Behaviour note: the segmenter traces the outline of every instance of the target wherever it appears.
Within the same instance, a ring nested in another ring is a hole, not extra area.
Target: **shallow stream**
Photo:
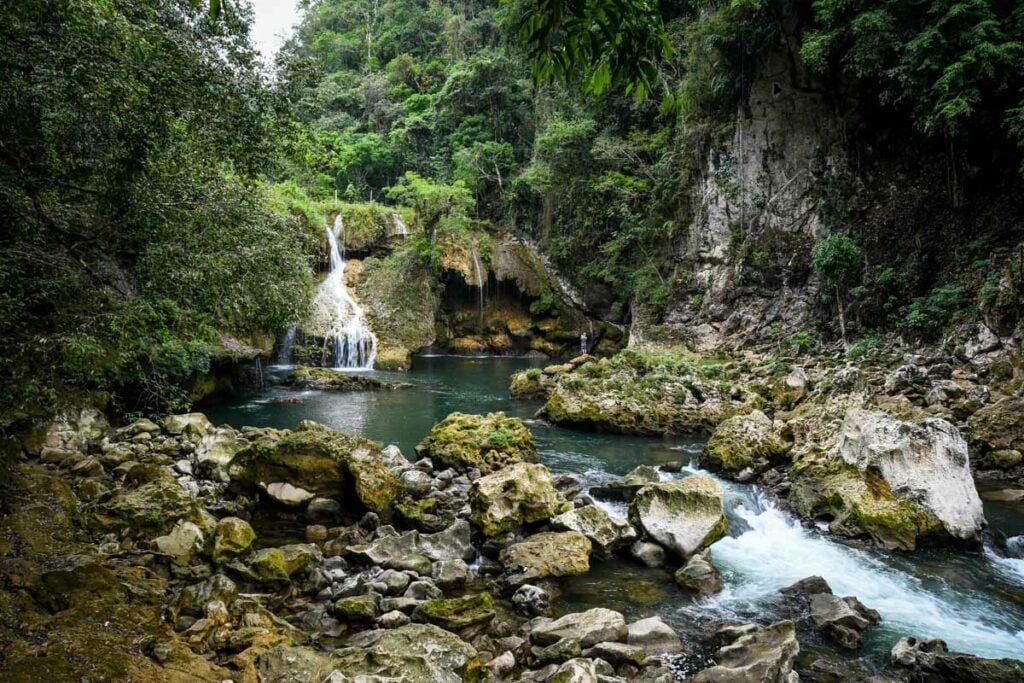
[[[696,602],[675,586],[668,571],[646,569],[624,558],[594,563],[590,574],[570,580],[555,607],[564,612],[602,606],[622,611],[630,620],[658,614],[683,632],[693,632],[720,620],[769,621],[779,617],[779,589],[811,575],[822,575],[839,595],[853,595],[882,614],[882,625],[865,633],[865,663],[881,663],[896,640],[903,635],[943,638],[952,649],[984,656],[1024,658],[1024,560],[1005,560],[989,550],[973,553],[949,550],[928,550],[911,554],[885,552],[842,541],[802,524],[761,496],[755,486],[723,481],[731,533],[712,547],[713,560],[722,573],[726,588],[716,596]],[[309,419],[386,444],[396,443],[407,457],[415,459],[414,447],[434,424],[453,411],[481,413],[500,410],[525,419],[535,435],[543,462],[553,469],[577,473],[586,486],[616,478],[641,464],[690,463],[677,477],[698,471],[702,440],[642,438],[565,430],[531,418],[541,403],[512,400],[507,393],[510,374],[536,363],[525,359],[440,357],[417,357],[411,374],[371,373],[376,377],[414,383],[408,390],[352,393],[301,392],[277,387],[206,410],[215,423],[292,428],[301,420]],[[1024,505],[985,501],[990,530],[1012,535],[1024,533]],[[623,505],[608,503],[607,509],[624,516]],[[280,376],[289,370],[280,366],[269,371]]]

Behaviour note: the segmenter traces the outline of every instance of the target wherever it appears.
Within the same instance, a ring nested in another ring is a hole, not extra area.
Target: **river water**
[[[591,573],[566,581],[566,591],[554,605],[560,612],[603,606],[622,611],[630,620],[657,614],[686,634],[720,620],[769,621],[778,617],[780,588],[813,574],[824,577],[838,595],[854,595],[883,616],[882,624],[865,635],[864,662],[880,664],[899,636],[942,637],[952,649],[989,657],[1024,657],[1024,560],[1002,559],[989,550],[973,553],[949,550],[928,550],[911,554],[886,552],[843,541],[803,525],[765,499],[754,486],[724,481],[730,535],[712,546],[713,561],[723,574],[725,588],[719,595],[695,601],[675,586],[667,570],[646,569],[624,558],[593,562]],[[482,413],[499,410],[526,420],[536,438],[542,461],[554,470],[574,472],[586,486],[613,479],[641,464],[687,463],[679,477],[698,472],[702,439],[661,439],[600,434],[563,429],[531,418],[541,403],[512,400],[507,393],[511,373],[540,363],[523,358],[417,357],[411,374],[373,372],[372,376],[414,383],[412,390],[342,393],[299,392],[277,386],[206,410],[215,423],[291,428],[306,418],[386,444],[397,444],[406,456],[415,459],[414,448],[434,424],[453,411]],[[1024,533],[1024,510],[1020,504],[985,502],[990,530],[1012,535]],[[607,502],[605,509],[624,516],[624,506]],[[271,374],[287,375],[287,367],[270,368]]]

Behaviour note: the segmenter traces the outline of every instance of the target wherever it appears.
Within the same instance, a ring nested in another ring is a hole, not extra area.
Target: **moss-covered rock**
[[[454,598],[429,600],[417,606],[412,615],[413,621],[433,624],[449,630],[456,630],[476,624],[490,621],[496,614],[492,598],[489,593],[483,592]]]
[[[329,368],[317,367],[301,367],[294,370],[287,379],[287,384],[295,388],[337,392],[356,391],[368,391],[405,388],[412,386],[406,383],[386,382],[375,378],[360,374],[347,373]]]
[[[469,488],[469,499],[471,510],[470,520],[487,536],[500,536],[516,530],[525,524],[546,520],[573,507],[555,489],[550,473],[546,467],[540,464],[516,463],[497,472],[480,478]]]
[[[260,440],[236,454],[227,468],[232,481],[253,488],[264,488],[271,483],[283,482],[320,496],[347,499],[350,484],[356,497],[365,508],[381,513],[386,512],[401,490],[400,482],[390,470],[378,444],[311,423],[299,431],[290,432],[286,431]]]
[[[514,398],[522,400],[547,399],[550,392],[550,385],[544,382],[545,376],[539,368],[532,368],[527,370],[515,373],[512,377],[510,387],[510,395]]]
[[[363,595],[341,598],[335,602],[333,608],[335,615],[344,621],[349,622],[368,622],[373,620],[377,614],[377,605],[373,597],[369,595]]]
[[[533,436],[521,419],[508,417],[501,412],[484,415],[467,414],[457,412],[451,414],[433,427],[428,435],[416,448],[417,455],[429,457],[438,469],[450,467],[462,472],[475,468],[486,474],[494,472],[508,465],[523,462],[536,462],[538,458]]]
[[[896,495],[889,484],[876,472],[862,473],[853,466],[835,459],[826,458],[805,460],[797,463],[792,470],[792,485],[788,495],[788,502],[793,511],[807,519],[827,522],[832,532],[851,537],[868,536],[884,547],[907,550],[913,550],[922,541],[940,536],[943,531],[942,523],[914,501]]]
[[[627,349],[611,359],[586,363],[556,374],[549,398],[539,413],[554,423],[582,428],[630,434],[675,434],[710,433],[717,424],[732,416],[746,414],[762,406],[764,399],[751,391],[723,363],[703,360],[681,351],[650,351]]]
[[[638,491],[629,508],[630,521],[659,543],[680,556],[686,558],[703,549],[725,535],[728,525],[724,512],[724,492],[720,484],[706,476],[690,476],[676,481],[648,485]]]
[[[565,532],[546,532],[533,535],[520,542],[511,545],[500,552],[500,559],[514,584],[523,583],[537,579],[585,574],[590,570],[589,560],[592,547],[591,542],[582,534],[572,531]]]
[[[412,353],[435,343],[435,313],[440,303],[440,284],[429,269],[423,266],[411,249],[401,249],[384,258],[369,258],[364,261],[363,276],[355,289],[365,308],[368,324],[378,339],[377,368],[388,370],[408,370],[411,366]]]
[[[247,565],[253,576],[258,580],[264,582],[287,581],[292,575],[321,558],[316,546],[308,544],[292,544],[274,548],[265,548],[257,551]]]
[[[791,444],[781,437],[780,430],[775,429],[771,420],[762,411],[756,410],[746,415],[739,415],[728,418],[718,425],[705,447],[704,461],[709,467],[731,474],[736,474],[746,470],[757,473],[767,468],[770,464],[788,451]]]
[[[212,559],[218,563],[226,561],[245,553],[251,548],[256,538],[256,534],[249,523],[237,517],[222,518],[218,523],[215,532]]]

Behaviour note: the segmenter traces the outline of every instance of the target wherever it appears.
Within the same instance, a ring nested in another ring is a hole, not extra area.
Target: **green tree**
[[[814,248],[812,258],[812,266],[825,283],[834,289],[843,344],[847,345],[845,310],[842,293],[855,283],[860,273],[860,249],[854,241],[847,237],[839,235],[832,235],[819,242]]]

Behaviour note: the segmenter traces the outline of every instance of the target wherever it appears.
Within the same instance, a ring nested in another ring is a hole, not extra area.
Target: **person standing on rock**
[[[580,346],[581,354],[586,355],[588,352],[588,337],[586,333],[587,332],[583,332],[580,337]]]

